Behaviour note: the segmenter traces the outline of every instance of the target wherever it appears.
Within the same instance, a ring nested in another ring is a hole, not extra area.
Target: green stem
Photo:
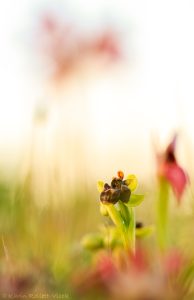
[[[135,228],[136,224],[135,219],[135,213],[134,208],[130,207],[129,208],[130,221],[128,231],[130,244],[130,248],[133,254],[135,254]]]
[[[168,225],[168,216],[169,196],[169,185],[167,181],[163,179],[160,180],[159,193],[157,209],[157,233],[159,248],[160,246],[161,250],[165,250],[168,240],[168,231],[167,233]]]
[[[115,225],[117,226],[121,233],[123,240],[124,247],[127,251],[128,250],[130,249],[128,236],[127,233],[126,227],[120,214],[116,208],[113,204],[107,204],[106,207],[109,215]]]

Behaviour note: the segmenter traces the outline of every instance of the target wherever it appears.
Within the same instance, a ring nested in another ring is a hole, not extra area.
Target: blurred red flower
[[[163,153],[157,154],[157,169],[159,178],[163,178],[169,182],[173,190],[178,201],[179,203],[185,189],[186,185],[188,182],[188,177],[184,169],[178,164],[175,153],[176,148],[177,136],[178,135],[175,135],[172,140],[169,144],[166,149]]]

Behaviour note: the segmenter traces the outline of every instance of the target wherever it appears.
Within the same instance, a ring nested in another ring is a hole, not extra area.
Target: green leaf
[[[128,207],[121,201],[119,200],[118,204],[119,206],[121,216],[124,221],[125,225],[128,227],[129,225],[130,219]]]
[[[100,194],[103,190],[104,188],[104,182],[102,181],[98,181],[97,184],[97,188]]]
[[[129,202],[126,204],[130,207],[134,207],[139,205],[143,202],[144,198],[144,195],[136,194],[131,194]]]
[[[120,213],[113,204],[106,204],[107,209],[109,216],[115,225],[116,225],[122,236],[123,240],[124,247],[127,249],[129,249],[129,241],[127,236],[126,225],[124,223]]]
[[[136,231],[136,237],[143,238],[149,236],[153,233],[155,228],[153,227],[155,226],[145,226],[147,227],[137,228]]]
[[[114,224],[121,230],[121,233],[124,229],[125,231],[125,227],[123,221],[123,220],[119,212],[113,204],[105,204],[108,212],[109,216]]]

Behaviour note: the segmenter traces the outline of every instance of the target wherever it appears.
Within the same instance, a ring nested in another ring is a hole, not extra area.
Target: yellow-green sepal
[[[140,194],[131,194],[129,202],[126,204],[130,207],[134,207],[139,205],[143,202],[144,198],[144,195]]]
[[[98,181],[97,184],[97,188],[100,194],[104,189],[104,182],[102,181]]]
[[[129,174],[126,179],[125,181],[130,190],[133,191],[137,188],[138,184],[138,180],[137,177],[133,174]]]

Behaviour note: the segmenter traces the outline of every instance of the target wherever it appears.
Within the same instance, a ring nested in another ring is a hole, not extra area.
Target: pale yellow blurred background
[[[137,174],[143,181],[154,174],[153,140],[159,142],[163,147],[175,131],[180,133],[178,148],[180,159],[189,172],[193,169],[194,131],[193,113],[194,85],[194,1],[117,0],[101,1],[78,0],[60,1],[22,0],[8,0],[1,3],[0,18],[0,36],[1,40],[0,57],[0,158],[1,176],[24,176],[31,167],[34,173],[35,183],[41,185],[41,189],[47,191],[51,181],[61,185],[67,184],[73,188],[78,177],[84,184],[93,183],[99,178],[104,179],[112,175],[119,169]],[[79,70],[64,80],[63,87],[58,91],[48,84],[45,68],[35,52],[33,36],[34,28],[39,15],[44,10],[60,12],[60,16],[69,19],[79,27],[91,31],[113,23],[121,36],[121,47],[123,56],[119,63],[106,68],[98,69],[98,64]],[[39,123],[34,122],[35,114],[41,110],[46,115],[45,120]]]

